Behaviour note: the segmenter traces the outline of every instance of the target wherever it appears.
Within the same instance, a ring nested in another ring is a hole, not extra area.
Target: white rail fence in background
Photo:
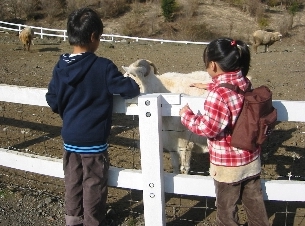
[[[114,113],[124,113],[127,115],[139,115],[140,144],[141,156],[141,170],[110,167],[109,186],[116,187],[143,190],[144,213],[146,226],[166,225],[165,210],[165,192],[179,194],[200,196],[215,197],[213,179],[208,176],[173,174],[164,172],[163,163],[163,146],[161,136],[162,121],[161,116],[178,116],[179,109],[187,103],[188,103],[195,112],[200,111],[196,103],[205,101],[202,97],[192,97],[165,93],[167,94],[146,94],[130,100],[125,100],[118,96],[114,95]],[[0,148],[0,165],[17,169],[60,178],[63,178],[62,164],[62,160],[14,151]],[[264,195],[265,200],[292,201],[305,201],[305,181],[281,180],[262,180]],[[45,98],[46,89],[42,88],[24,87],[0,84],[0,101],[30,105],[43,106],[48,107]],[[278,111],[278,121],[288,121],[305,122],[305,101],[294,101],[276,100],[272,102]]]
[[[205,45],[209,43],[207,42],[203,42],[181,41],[168,40],[160,39],[154,39],[144,38],[125,36],[110,34],[102,34],[100,41],[113,42],[121,42],[119,41],[128,39],[136,41],[136,42],[141,41],[150,41],[164,43],[173,43],[192,44],[196,44]],[[39,35],[42,40],[44,36],[53,37],[57,37],[62,38],[65,42],[67,38],[67,32],[66,30],[54,29],[31,26],[30,27],[34,30],[34,34]],[[2,21],[0,21],[0,29],[15,31],[19,33],[23,28],[27,26],[28,25],[10,23]]]

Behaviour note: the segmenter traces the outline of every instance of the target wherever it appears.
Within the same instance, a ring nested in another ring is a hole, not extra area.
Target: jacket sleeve
[[[59,113],[58,108],[57,97],[56,93],[55,84],[54,78],[52,78],[48,86],[48,90],[45,96],[46,98],[46,100],[48,104],[54,113]]]
[[[122,73],[120,72],[115,64],[111,62],[111,63],[108,64],[107,69],[107,76],[106,80],[108,87],[109,92],[112,94],[120,94],[124,99],[128,99],[133,98],[139,95],[140,93],[140,89],[138,85],[132,78],[128,77],[124,77]]]

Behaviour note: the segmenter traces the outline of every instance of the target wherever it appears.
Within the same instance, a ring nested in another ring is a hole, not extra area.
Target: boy
[[[71,54],[66,53],[61,56],[53,71],[53,76],[49,84],[46,99],[53,112],[58,113],[63,120],[63,124],[61,133],[64,143],[63,167],[65,176],[65,213],[66,225],[88,225],[92,226],[105,225],[106,202],[108,191],[107,185],[109,162],[107,150],[108,146],[107,141],[110,131],[112,118],[113,94],[119,94],[124,98],[133,98],[140,94],[139,86],[130,77],[124,77],[113,62],[105,58],[99,57],[94,54],[98,47],[103,29],[103,24],[96,12],[89,8],[81,8],[71,13],[68,18],[67,25],[68,40],[73,49]]]

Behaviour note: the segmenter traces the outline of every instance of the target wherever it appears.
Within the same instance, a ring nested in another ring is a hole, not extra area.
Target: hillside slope
[[[219,0],[203,0],[199,1],[191,0],[177,0],[179,10],[175,15],[175,19],[172,23],[164,22],[164,17],[162,16],[161,3],[135,3],[131,4],[130,10],[124,14],[116,18],[103,18],[104,30],[104,34],[113,34],[126,35],[140,37],[149,37],[178,40],[199,41],[209,41],[220,36],[228,36],[237,39],[241,39],[248,42],[251,35],[255,30],[260,29],[257,19],[249,14],[246,9],[237,8]],[[281,31],[287,24],[291,17],[284,8],[278,7],[272,8],[262,5],[267,22],[267,26],[261,29]],[[292,28],[285,32],[285,38],[291,43],[304,42],[305,35],[305,13],[303,9],[293,17],[293,23]],[[46,19],[25,22],[30,25],[59,29],[66,29],[66,20],[57,18],[44,18]],[[95,10],[101,11],[102,7]]]
[[[201,32],[207,37],[195,37],[201,41],[209,41],[215,37],[224,36],[228,36],[237,39],[241,39],[248,42],[251,35],[256,29],[265,29],[277,31],[281,31],[291,16],[284,10],[279,7],[271,8],[265,11],[265,16],[268,21],[268,27],[260,28],[256,19],[247,12],[239,8],[231,6],[223,1],[212,1],[207,0],[198,5],[197,9],[190,10],[188,7],[189,1],[182,0],[178,0],[181,11],[174,22],[170,23],[165,23],[160,6],[152,3],[140,4],[133,4],[132,10],[119,18],[111,19],[103,19],[105,27],[104,33],[109,34],[113,34],[128,35],[133,33],[132,29],[138,29],[138,26],[142,28],[143,36],[139,34],[135,36],[145,37],[152,36],[160,38],[169,39],[189,40],[193,38],[189,27],[196,24],[205,25],[198,29],[206,28],[210,33]],[[305,31],[305,13],[302,11],[294,15],[292,28],[285,36],[289,38],[289,42],[303,42]],[[187,11],[191,11],[193,15],[189,16]],[[134,22],[132,27],[130,27],[130,22]]]

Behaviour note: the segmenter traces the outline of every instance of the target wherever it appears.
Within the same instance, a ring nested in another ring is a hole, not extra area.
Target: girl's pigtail
[[[251,60],[250,52],[249,48],[246,43],[242,42],[244,41],[237,40],[236,43],[237,47],[239,51],[240,59],[240,66],[243,76],[246,76],[248,74],[250,66],[250,58]]]

